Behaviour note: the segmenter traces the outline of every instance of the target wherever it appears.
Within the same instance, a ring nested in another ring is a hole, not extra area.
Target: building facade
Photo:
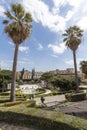
[[[70,75],[68,74],[73,75],[75,72],[74,68],[68,68],[64,70],[55,69],[57,70],[48,71],[51,72],[55,75]],[[32,72],[31,72],[27,70],[25,70],[23,75],[23,79],[31,79],[32,77]],[[35,72],[34,77],[34,79],[37,79],[41,77],[43,73],[46,73],[44,72],[40,72],[42,71],[38,72]],[[17,72],[16,75],[16,79],[20,79],[21,75],[21,72]],[[80,75],[80,72],[78,70],[78,75]]]
[[[23,79],[31,79],[32,77],[32,72],[31,72],[27,70],[25,70],[23,75]],[[40,78],[43,73],[44,72],[35,72],[34,77],[34,79]],[[16,72],[16,79],[20,79],[21,75],[21,74],[20,70],[19,72]]]

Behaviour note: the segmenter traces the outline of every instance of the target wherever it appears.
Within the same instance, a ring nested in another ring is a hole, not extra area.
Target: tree
[[[33,80],[35,76],[35,69],[32,69],[32,75],[31,79]]]
[[[86,76],[87,74],[87,61],[81,61],[80,64],[81,67],[80,68],[83,74],[84,73]]]
[[[79,90],[78,79],[77,70],[76,57],[76,51],[81,42],[81,39],[83,35],[83,29],[82,31],[79,27],[75,26],[72,26],[70,27],[66,30],[65,31],[64,35],[63,33],[64,38],[63,41],[66,42],[66,46],[70,48],[72,50],[73,54],[74,65],[75,71],[75,76],[76,90],[78,91]]]
[[[48,88],[50,84],[51,86],[51,81],[54,75],[52,74],[54,73],[48,72],[44,73],[43,73],[41,77],[41,80],[44,80],[46,84],[46,85]]]
[[[23,76],[25,71],[24,67],[21,72],[21,74],[20,79],[23,80]]]
[[[32,27],[30,24],[32,21],[32,19],[30,13],[25,13],[25,11],[21,5],[22,4],[12,4],[11,7],[11,11],[7,10],[8,11],[4,12],[7,18],[7,20],[4,20],[3,23],[4,24],[6,25],[4,31],[5,29],[5,32],[12,40],[14,42],[15,48],[14,54],[13,65],[12,82],[11,87],[11,97],[10,95],[11,101],[15,101],[15,87],[16,73],[17,59],[18,55],[18,51],[19,45],[25,41],[29,36],[30,38],[30,31]]]

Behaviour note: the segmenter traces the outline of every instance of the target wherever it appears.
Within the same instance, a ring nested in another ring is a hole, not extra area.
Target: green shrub
[[[69,94],[65,94],[65,96],[67,100],[72,102],[79,101],[86,99],[86,93],[67,93]]]
[[[69,76],[65,75],[67,76],[58,76],[54,78],[51,82],[53,85],[53,86],[58,88],[59,86],[60,90],[63,90],[67,91],[71,90],[75,90],[75,81],[74,76]]]
[[[54,92],[51,94],[55,95],[58,95],[58,92]]]
[[[28,127],[31,126],[38,128],[36,129],[45,130],[87,130],[87,121],[82,119],[78,118],[68,115],[63,114],[58,112],[42,110],[33,108],[29,108],[26,112],[26,107],[25,109],[22,105],[22,107],[16,108],[16,111],[12,106],[12,110],[10,107],[9,111],[0,111],[0,121],[3,121],[8,123],[11,124],[11,123],[15,125],[20,125]]]
[[[35,107],[36,105],[36,101],[34,100],[28,100],[30,101],[26,101],[25,103],[27,106],[28,107]]]
[[[46,92],[46,90],[42,88],[38,88],[35,93],[35,95],[38,95]]]
[[[22,95],[20,91],[16,91],[16,95],[15,93],[16,99],[18,101],[22,101],[26,100],[26,95],[23,94]]]
[[[16,97],[16,101],[26,101],[26,98],[22,97]]]
[[[7,107],[8,107],[21,104],[23,102],[21,101],[17,101],[13,102],[8,102],[3,105]]]
[[[0,93],[1,96],[9,96],[10,94],[10,92],[8,91],[6,92],[4,92]]]
[[[45,104],[39,104],[35,106],[37,107],[35,108],[44,108],[48,106]]]

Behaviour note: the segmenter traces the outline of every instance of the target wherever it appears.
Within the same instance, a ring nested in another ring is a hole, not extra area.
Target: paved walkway
[[[65,95],[63,94],[60,95],[52,96],[45,97],[45,103],[49,102],[53,102],[58,101],[56,102],[61,102],[65,100]],[[40,98],[35,98],[36,102],[36,104],[40,104],[41,103]],[[81,88],[85,88],[86,90],[87,87],[87,85],[82,85],[78,86]],[[50,90],[46,89],[46,93],[44,94],[47,94],[51,92]],[[85,93],[87,91],[85,90],[84,90]]]
[[[70,102],[64,106],[62,107],[56,107],[55,110],[63,113],[72,115],[85,119],[87,119],[87,100],[82,100],[84,101],[76,102]]]
[[[60,102],[65,100],[65,95],[63,94],[61,95],[51,96],[45,97],[45,103],[54,102],[55,103],[56,102]],[[35,98],[36,102],[36,104],[41,104],[41,102],[40,98]]]
[[[0,130],[38,130],[33,128],[29,128],[18,126],[16,126],[9,124],[2,122],[4,123],[0,122]]]
[[[78,87],[87,89],[87,85],[81,85]]]

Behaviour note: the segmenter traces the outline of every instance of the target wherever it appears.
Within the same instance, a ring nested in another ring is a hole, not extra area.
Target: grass
[[[68,115],[63,114],[58,112],[43,110],[35,108],[33,108],[29,107],[29,103],[31,102],[28,101],[24,101],[19,104],[8,106],[8,107],[3,104],[5,103],[1,103],[0,106],[0,121],[3,121],[8,123],[11,124],[23,126],[29,127],[30,126],[34,126],[42,130],[87,130],[87,121],[82,119],[78,118]]]
[[[45,93],[47,91],[44,89],[40,88],[36,90],[35,95],[37,95]]]

